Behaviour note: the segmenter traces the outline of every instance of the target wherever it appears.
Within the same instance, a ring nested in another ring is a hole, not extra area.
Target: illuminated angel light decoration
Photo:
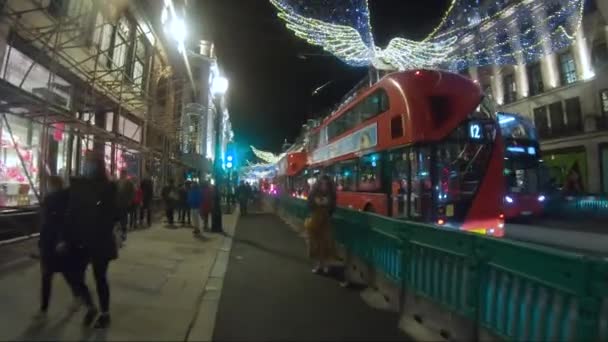
[[[375,45],[369,20],[369,12],[367,0],[323,0],[314,2],[318,6],[302,5],[294,7],[288,3],[298,3],[292,0],[269,0],[278,10],[278,16],[286,22],[286,26],[299,37],[306,40],[311,44],[320,46],[348,64],[355,66],[365,66],[372,65],[378,69],[384,70],[426,68],[434,66],[444,61],[455,47],[456,37],[450,37],[424,42],[419,42],[402,38],[393,38],[384,51]],[[327,21],[300,14],[308,12],[318,17],[326,17]],[[332,12],[328,15],[323,13],[324,9],[328,9]]]
[[[479,0],[452,0],[436,28],[422,42],[394,37],[384,50],[375,46],[371,27],[368,0],[316,0],[312,6],[310,0],[269,0],[278,10],[278,15],[296,35],[314,45],[320,46],[348,64],[354,66],[371,66],[385,70],[402,70],[422,68],[446,68],[460,70],[472,66],[517,64],[521,62],[531,62],[571,44],[581,24],[584,0],[523,0],[514,2],[502,0],[485,1],[481,5]]]
[[[250,146],[254,154],[259,158],[265,162],[269,164],[276,164],[280,159],[283,155],[284,154],[276,155],[271,152],[265,151],[263,151],[258,149],[253,146]]]

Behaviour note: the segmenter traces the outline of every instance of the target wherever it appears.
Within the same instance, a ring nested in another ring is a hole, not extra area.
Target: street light
[[[214,178],[215,184],[214,199],[212,217],[212,225],[211,230],[218,233],[223,232],[220,191],[220,186],[222,183],[221,175],[222,171],[220,141],[221,125],[221,121],[223,114],[221,106],[222,104],[222,97],[226,92],[228,88],[228,79],[217,74],[213,79],[211,87],[211,92],[213,96],[213,100],[215,109],[214,124],[215,141],[214,160]]]

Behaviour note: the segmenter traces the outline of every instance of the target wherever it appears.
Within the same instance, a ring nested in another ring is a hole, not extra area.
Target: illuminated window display
[[[33,205],[37,204],[38,202],[34,189],[30,186],[29,175],[34,186],[38,187],[39,181],[39,172],[38,168],[40,153],[40,139],[41,129],[40,125],[33,123],[29,120],[12,115],[7,114],[8,127],[2,118],[0,140],[0,209],[9,207],[19,207]],[[10,133],[12,130],[12,138]]]

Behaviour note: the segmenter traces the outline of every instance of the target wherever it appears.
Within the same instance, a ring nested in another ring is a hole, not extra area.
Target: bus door
[[[430,222],[433,218],[433,200],[432,196],[433,192],[431,173],[431,147],[416,147],[410,151],[411,181],[412,188],[410,197],[410,214],[411,218],[426,222]]]
[[[392,209],[391,217],[399,218],[409,218],[409,213],[408,206],[411,188],[410,187],[411,178],[408,148],[390,152],[390,169],[392,172],[391,178],[390,201]]]

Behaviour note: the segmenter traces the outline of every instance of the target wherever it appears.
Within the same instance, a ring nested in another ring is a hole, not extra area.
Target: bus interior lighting
[[[509,146],[508,148],[507,146],[507,151],[511,152],[520,153],[525,153],[526,151],[523,147],[515,146]]]
[[[499,119],[499,124],[502,125],[515,121],[515,118],[513,117],[504,117],[506,118]]]
[[[499,217],[499,219],[504,219],[505,215],[504,217],[504,214],[500,214]]]

